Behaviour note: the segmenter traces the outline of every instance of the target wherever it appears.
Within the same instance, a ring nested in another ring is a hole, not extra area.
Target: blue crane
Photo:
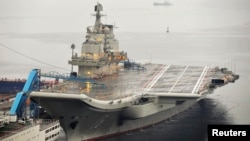
[[[39,85],[40,79],[40,70],[36,69],[33,69],[30,73],[21,92],[18,92],[12,105],[10,111],[10,115],[15,116],[13,115],[17,115],[17,117],[21,117],[23,115],[22,108],[29,95],[31,91],[39,89],[40,83]]]

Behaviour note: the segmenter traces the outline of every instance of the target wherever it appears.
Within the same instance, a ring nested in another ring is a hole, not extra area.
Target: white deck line
[[[209,68],[210,67],[207,67],[205,73],[204,73],[202,78],[195,92],[197,92],[199,89],[203,81],[203,80],[205,77]]]
[[[194,88],[193,89],[192,93],[196,92],[199,87],[200,87],[201,83],[204,78],[205,74],[206,74],[209,67],[205,66],[207,67],[204,67],[203,71],[198,80]]]
[[[150,92],[145,95],[147,95],[151,96],[151,95],[155,96],[166,97],[170,97],[179,98],[177,97],[186,98],[196,98],[201,97],[201,96],[197,94],[185,93],[166,93],[162,92],[164,93],[160,92],[159,93],[157,92]]]
[[[145,87],[144,91],[149,91],[158,80],[164,73],[171,65],[167,65],[169,66],[165,66],[154,78],[153,81],[150,82],[150,84],[148,84],[146,88]]]
[[[174,88],[177,84],[178,82],[184,74],[186,70],[187,70],[189,66],[186,66],[182,73],[181,72],[181,76],[180,74],[179,76],[172,87],[171,88],[168,92],[169,93],[171,93]]]

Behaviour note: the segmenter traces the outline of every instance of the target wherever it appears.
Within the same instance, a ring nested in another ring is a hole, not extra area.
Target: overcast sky
[[[250,30],[250,0],[170,0],[168,1],[174,5],[168,6],[153,6],[154,0],[98,0],[103,5],[104,9],[103,14],[107,14],[109,16],[103,18],[103,23],[115,24],[119,27],[118,31],[159,31],[163,29],[165,30],[167,26],[176,31],[189,31],[217,29],[233,29]],[[94,11],[94,5],[98,2],[93,0],[0,0],[0,33],[20,32],[25,33],[54,32],[85,32],[86,26],[93,25],[95,19],[91,15]]]

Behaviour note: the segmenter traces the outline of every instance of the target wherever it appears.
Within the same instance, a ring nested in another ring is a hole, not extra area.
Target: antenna
[[[102,16],[105,16],[105,23],[108,23],[108,18],[107,14],[102,14]]]
[[[113,27],[116,28],[120,28],[116,26],[114,21]]]
[[[236,61],[234,59],[234,73],[236,73]]]
[[[71,59],[73,60],[74,54],[75,45],[73,44],[71,45],[72,53]],[[71,67],[71,72],[73,72],[73,63]]]

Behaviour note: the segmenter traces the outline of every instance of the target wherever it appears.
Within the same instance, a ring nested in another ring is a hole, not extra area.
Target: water
[[[146,62],[150,61],[156,63],[190,65],[203,65],[228,67],[240,75],[240,79],[233,83],[221,88],[216,89],[214,94],[208,96],[208,98],[201,101],[192,108],[179,115],[174,117],[173,119],[143,130],[107,139],[112,141],[116,140],[120,141],[131,140],[163,140],[180,141],[188,139],[193,140],[206,140],[206,132],[207,124],[217,123],[222,124],[250,124],[250,112],[248,108],[250,106],[249,93],[250,67],[248,61],[250,58],[250,49],[249,47],[250,35],[248,34],[194,33],[148,33],[139,33],[119,32],[115,35],[119,40],[121,49],[127,51],[130,58],[140,62]],[[2,34],[0,37],[1,49],[1,60],[0,77],[17,78],[26,78],[30,70],[34,68],[40,68],[44,71],[50,71],[54,70],[62,73],[69,71],[71,66],[66,63],[71,55],[70,45],[75,42],[76,48],[75,52],[80,52],[80,47],[82,40],[82,33],[38,33],[36,34]],[[34,58],[44,62],[42,63],[35,61]],[[18,53],[11,50],[8,48],[15,49]],[[26,57],[19,53],[27,55]]]

